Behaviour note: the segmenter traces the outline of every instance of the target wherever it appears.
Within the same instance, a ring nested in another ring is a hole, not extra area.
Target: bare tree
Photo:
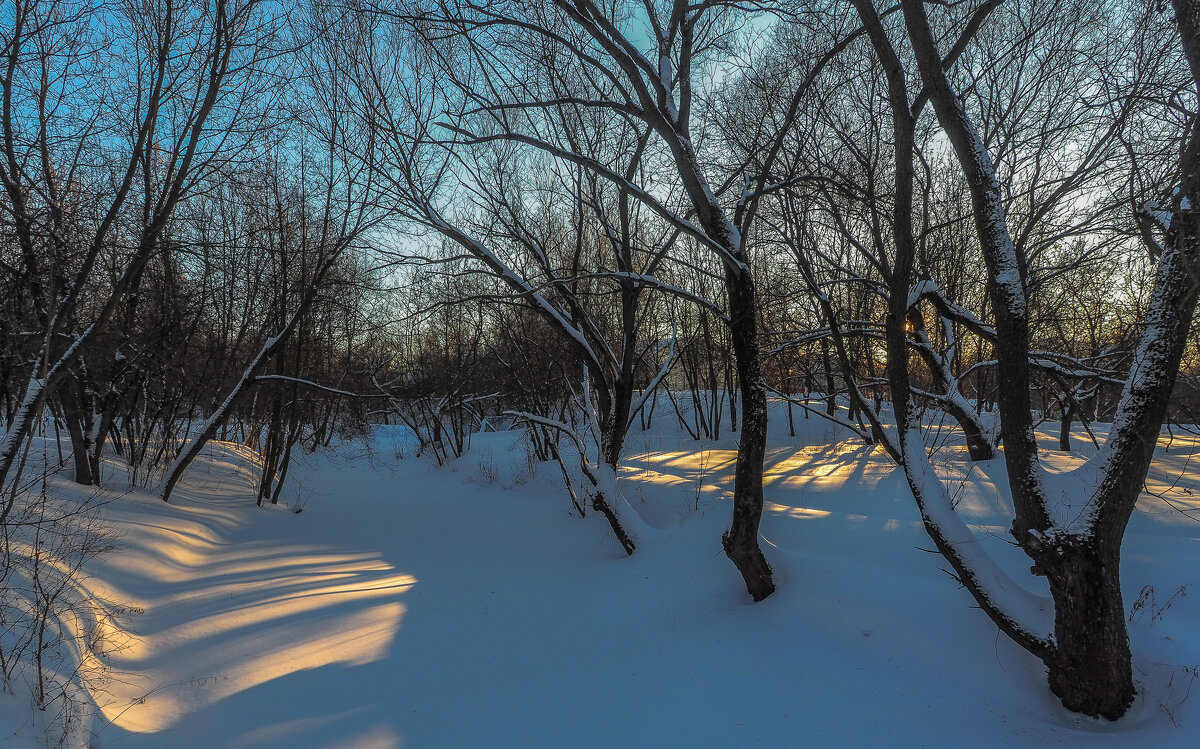
[[[748,255],[748,238],[760,201],[771,185],[771,167],[778,153],[778,130],[761,135],[767,155],[759,172],[738,169],[722,174],[702,151],[706,126],[700,113],[702,73],[706,61],[717,55],[747,16],[738,3],[710,3],[694,8],[683,2],[602,7],[587,0],[561,1],[548,8],[537,4],[506,6],[447,2],[417,17],[422,24],[441,24],[437,33],[471,42],[468,55],[484,69],[483,78],[460,81],[471,105],[491,116],[485,131],[464,120],[448,124],[461,142],[478,145],[493,142],[523,145],[576,165],[622,189],[690,241],[704,247],[722,266],[729,329],[740,392],[740,448],[736,466],[733,520],[723,539],[726,553],[741,572],[752,597],[760,601],[774,590],[770,569],[757,542],[763,502],[762,471],[766,430],[766,388],[759,359],[755,281]],[[669,169],[670,183],[655,188],[568,144],[562,144],[538,125],[545,107],[563,105],[627,122],[652,136],[652,152]],[[514,77],[512,72],[545,64],[527,50],[554,49],[553,64],[571,67],[582,87],[549,101]],[[627,32],[630,23],[640,24],[649,32],[644,40]],[[528,40],[522,45],[513,45],[512,38]]]
[[[254,245],[260,251],[274,251],[280,266],[272,332],[246,361],[241,362],[241,372],[195,434],[182,448],[168,469],[161,494],[166,502],[183,474],[208,441],[212,440],[253,385],[268,379],[262,372],[271,362],[282,366],[288,345],[317,306],[328,280],[336,275],[344,256],[349,255],[381,218],[374,174],[362,164],[375,158],[374,143],[368,135],[347,126],[350,107],[343,88],[318,85],[324,76],[336,79],[342,71],[329,65],[328,46],[333,40],[324,34],[323,18],[315,15],[296,25],[299,47],[307,53],[294,58],[300,69],[300,89],[304,95],[291,111],[305,126],[307,137],[299,140],[308,158],[301,160],[299,175],[280,180],[281,159],[268,174],[265,207],[266,220],[260,227],[270,246]],[[290,439],[282,434],[282,403],[278,400],[268,432],[272,453],[280,452],[280,442]],[[268,461],[259,492],[259,505],[267,495],[278,500],[274,486],[278,454]],[[291,385],[300,385],[299,377],[290,376]]]
[[[28,383],[0,449],[0,484],[8,478],[18,452],[50,393],[124,305],[161,240],[178,205],[189,195],[205,172],[217,168],[236,143],[243,112],[257,93],[255,75],[268,52],[273,26],[262,14],[258,0],[221,0],[211,5],[91,6],[29,0],[15,4],[13,25],[3,39],[5,58],[2,94],[3,157],[0,172],[13,233],[21,251],[21,265],[5,269],[28,286],[44,336],[29,372]],[[77,481],[91,483],[90,436],[80,430],[76,457]],[[91,69],[98,60],[130,82],[126,92]],[[105,263],[113,281],[95,306],[90,297]],[[141,214],[128,235],[119,230],[129,212]],[[95,36],[109,23],[121,31],[115,40]],[[79,216],[65,208],[76,205],[77,196],[87,201],[88,211]],[[74,46],[81,37],[93,50],[82,56]],[[91,174],[92,159],[111,165]],[[55,267],[42,267],[45,259],[54,259]],[[72,101],[74,94],[86,94],[84,101]]]
[[[941,53],[921,0],[903,0],[904,24],[925,92],[951,144],[969,188],[977,237],[987,262],[989,295],[995,316],[997,372],[1004,385],[998,396],[1009,483],[1015,507],[1012,535],[1050,585],[1053,622],[1043,617],[1041,604],[980,551],[969,530],[954,513],[949,496],[930,465],[910,410],[906,367],[889,366],[905,472],[931,537],[984,611],[1009,636],[1048,665],[1050,687],[1069,709],[1112,719],[1122,716],[1133,700],[1134,687],[1119,579],[1121,539],[1149,466],[1200,289],[1196,281],[1197,224],[1187,209],[1197,196],[1197,142],[1194,130],[1182,134],[1176,188],[1171,205],[1152,208],[1163,235],[1156,242],[1157,263],[1154,288],[1111,435],[1097,455],[1081,470],[1076,492],[1048,492],[1039,469],[1030,403],[1030,259],[1010,232],[1009,214],[995,164],[974,117],[957,94],[948,71],[954,60]],[[891,82],[892,106],[898,129],[911,117],[903,66],[880,26],[872,40]],[[1176,24],[1192,71],[1200,71],[1200,54],[1195,54],[1196,5],[1177,2]],[[903,350],[905,334],[899,307],[888,319],[889,354]],[[857,4],[867,23],[875,14],[870,3]],[[964,22],[968,25],[991,9],[984,3]],[[896,209],[896,224],[903,229],[908,213]],[[1145,11],[1135,22],[1149,23],[1154,11]]]

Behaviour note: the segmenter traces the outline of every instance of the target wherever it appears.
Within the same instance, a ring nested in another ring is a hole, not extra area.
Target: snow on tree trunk
[[[628,529],[628,517],[637,515],[633,512],[623,512],[628,506],[617,486],[615,472],[612,466],[603,460],[593,467],[587,465],[586,459],[581,456],[581,465],[587,478],[592,485],[588,492],[591,506],[605,518],[614,536],[621,545],[627,555],[632,555],[637,547],[637,542]]]
[[[0,487],[3,487],[21,449],[45,403],[48,390],[57,380],[61,373],[73,364],[82,351],[83,344],[93,335],[99,323],[93,323],[80,334],[46,372],[43,377],[33,376],[28,382],[22,402],[10,424],[4,440],[0,445]],[[42,358],[50,355],[47,348],[41,354]]]
[[[1087,470],[1100,481],[1092,493],[1081,476],[1079,490],[1051,500],[1042,485],[1030,408],[1028,368],[1029,348],[1028,312],[1024,289],[1024,264],[1009,235],[1001,193],[990,155],[947,79],[921,0],[902,0],[905,22],[921,73],[941,125],[954,148],[971,193],[977,232],[988,264],[990,297],[996,310],[997,371],[1003,384],[999,399],[1006,462],[1016,515],[1012,535],[1035,563],[1034,571],[1047,577],[1054,604],[1054,635],[1051,641],[1027,638],[1025,630],[1005,628],[1011,610],[977,583],[976,568],[951,545],[938,544],[982,607],[1014,640],[1041,658],[1048,668],[1051,688],[1069,709],[1114,720],[1126,713],[1134,694],[1130,652],[1119,582],[1120,547],[1125,528],[1143,484],[1178,369],[1197,298],[1196,264],[1200,226],[1187,207],[1200,179],[1195,136],[1183,151],[1183,185],[1156,271],[1155,285],[1135,359],[1109,440]],[[1187,50],[1195,53],[1193,70],[1200,81],[1200,45],[1195,45],[1196,5],[1188,2],[1186,11],[1177,14]],[[932,517],[921,507],[935,541],[953,519]],[[915,493],[935,494],[935,487],[919,485],[908,472]]]

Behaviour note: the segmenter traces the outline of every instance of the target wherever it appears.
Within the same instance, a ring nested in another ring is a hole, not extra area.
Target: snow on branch
[[[930,300],[942,315],[962,324],[989,340],[995,340],[996,332],[994,328],[979,318],[966,308],[950,300],[943,294],[935,281],[926,279],[920,281],[910,289],[906,308],[911,309],[923,300]]]
[[[1158,229],[1165,233],[1169,230],[1174,215],[1169,211],[1163,208],[1159,202],[1152,200],[1145,202],[1138,213],[1143,217],[1150,220]]]
[[[1036,654],[1049,653],[1054,647],[1052,610],[1049,599],[1031,592],[1010,577],[985,550],[954,507],[954,502],[942,480],[937,475],[926,454],[920,433],[914,425],[902,435],[905,473],[916,499],[926,527],[936,544],[953,567],[959,580],[971,592],[987,615],[1007,634]]]
[[[361,394],[343,390],[320,384],[313,381],[301,378],[284,375],[274,374],[267,375],[258,375],[253,377],[251,382],[274,381],[282,381],[295,383],[334,394],[348,397],[363,398],[371,398],[386,397],[381,395],[369,394]]]
[[[1165,234],[1169,231],[1173,216],[1171,212],[1162,208],[1161,204],[1152,200],[1145,203],[1135,214],[1140,235],[1152,259],[1156,259],[1162,256],[1165,251],[1165,246],[1154,234],[1155,230]]]
[[[477,259],[482,261],[491,268],[498,278],[531,302],[533,306],[571,338],[583,354],[596,366],[603,367],[603,363],[582,331],[574,325],[527,280],[516,272],[486,245],[444,219],[431,204],[425,203],[424,208],[427,221],[443,235],[463,246]]]

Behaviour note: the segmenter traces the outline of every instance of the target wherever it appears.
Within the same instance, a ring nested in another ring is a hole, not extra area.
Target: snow
[[[751,604],[739,576],[721,552],[720,535],[729,521],[736,434],[711,444],[683,439],[664,416],[647,432],[632,431],[618,482],[645,524],[637,553],[626,558],[600,515],[573,516],[556,466],[530,463],[515,431],[477,434],[467,455],[443,468],[415,457],[405,428],[380,428],[367,443],[343,443],[326,453],[297,456],[286,494],[303,512],[255,507],[256,455],[230,442],[211,444],[180,483],[172,504],[118,484],[106,516],[121,530],[124,548],[92,564],[90,586],[128,609],[114,624],[126,638],[105,657],[112,670],[93,747],[311,747],[910,746],[1191,747],[1200,735],[1200,700],[1187,698],[1200,665],[1200,596],[1171,596],[1194,581],[1200,542],[1200,438],[1183,435],[1159,455],[1126,540],[1123,580],[1128,608],[1151,586],[1130,627],[1142,694],[1130,715],[1117,724],[1072,716],[1049,694],[1042,664],[1009,642],[944,571],[947,565],[931,548],[903,475],[879,450],[845,438],[847,432],[825,420],[797,418],[798,438],[787,437],[787,419],[777,412],[771,422],[762,535],[780,590],[761,604]],[[1027,560],[1006,536],[1011,516],[1001,458],[973,465],[953,440],[937,453],[938,474],[966,527],[1007,576],[1033,587]],[[21,696],[0,695],[0,746],[32,746]],[[1083,453],[1047,454],[1048,470],[1070,471],[1095,449],[1079,434]]]
[[[669,54],[661,54],[659,65],[659,84],[665,95],[669,95],[673,89],[674,71],[674,66]]]
[[[1023,587],[1000,567],[978,540],[975,534],[955,509],[952,496],[926,455],[920,433],[912,426],[904,436],[904,453],[910,461],[910,481],[921,493],[924,516],[938,531],[975,577],[975,583],[989,601],[1020,629],[1041,641],[1052,642],[1053,614],[1048,596],[1038,596]]]
[[[912,309],[926,294],[936,294],[940,295],[940,290],[936,282],[926,279],[919,281],[910,288],[906,304],[906,309]]]
[[[1171,212],[1165,209],[1156,201],[1151,200],[1146,202],[1142,208],[1143,214],[1151,218],[1157,225],[1159,229],[1165,232],[1169,230],[1173,216]]]
[[[35,404],[46,386],[41,378],[33,378],[29,382],[20,406],[16,411],[18,423],[11,424],[5,433],[4,439],[0,444],[0,454],[6,458],[11,455],[15,455],[19,450],[25,435],[24,430],[29,422],[33,421],[36,417],[33,411]]]

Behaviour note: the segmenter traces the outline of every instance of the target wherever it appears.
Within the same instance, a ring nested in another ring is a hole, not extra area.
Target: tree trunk
[[[729,403],[730,415],[730,432],[736,433],[738,430],[738,414],[734,390],[736,386],[736,378],[733,373],[731,365],[727,364],[725,370],[725,388]]]
[[[614,535],[625,551],[627,555],[632,555],[636,549],[636,544],[625,530],[616,514],[605,498],[604,493],[596,488],[591,497],[592,508],[601,513],[609,524]]]
[[[786,370],[787,372],[784,378],[784,385],[785,397],[787,405],[787,412],[789,431],[789,436],[795,437],[795,429],[794,425],[791,381],[790,370]]]
[[[100,469],[101,461],[106,444],[113,429],[116,412],[116,406],[106,402],[101,412],[98,416],[99,420],[95,432],[95,438],[89,456],[92,472],[97,485],[99,485],[101,474]],[[119,455],[120,449],[119,435],[114,435],[114,447]],[[111,400],[116,401],[115,397]]]
[[[835,414],[836,408],[835,392],[836,388],[833,375],[829,343],[826,338],[821,338],[820,343],[822,364],[826,385],[826,413],[831,416]]]
[[[69,379],[61,383],[58,389],[60,396],[60,402],[71,442],[75,472],[74,479],[76,483],[87,486],[98,485],[99,475],[93,472],[91,456],[91,417],[89,405],[86,401],[86,385],[76,379]]]
[[[86,432],[86,428],[78,417],[77,409],[68,407],[64,399],[64,414],[72,449],[72,454],[74,466],[74,479],[77,484],[88,486],[95,484],[95,478],[92,473],[89,453],[91,447]]]
[[[946,409],[955,419],[963,430],[967,445],[970,461],[982,461],[991,460],[995,455],[995,448],[989,439],[977,415],[968,408],[963,408],[951,398],[947,404]]]
[[[736,463],[733,517],[730,528],[723,536],[723,546],[726,554],[743,576],[748,591],[755,601],[762,601],[775,590],[771,569],[759,546],[758,535],[764,501],[763,478],[767,424],[767,407],[766,390],[758,354],[754,281],[748,269],[740,273],[731,269],[726,271],[730,316],[730,328],[738,377],[741,387],[742,419],[739,448]]]
[[[1135,692],[1132,674],[1131,655],[1119,578],[1119,554],[1116,545],[1094,542],[1066,544],[1047,575],[1055,605],[1055,649],[1046,661],[1051,689],[1068,709],[1094,716],[1115,720],[1123,716],[1133,701]]]
[[[294,423],[290,434],[285,444],[283,453],[277,473],[277,478],[271,498],[271,504],[279,504],[282,492],[288,473],[290,465],[290,461],[294,447],[299,437],[299,425]]]
[[[1070,451],[1070,433],[1074,412],[1074,407],[1069,402],[1067,398],[1060,398],[1060,421],[1059,450],[1064,451]]]

